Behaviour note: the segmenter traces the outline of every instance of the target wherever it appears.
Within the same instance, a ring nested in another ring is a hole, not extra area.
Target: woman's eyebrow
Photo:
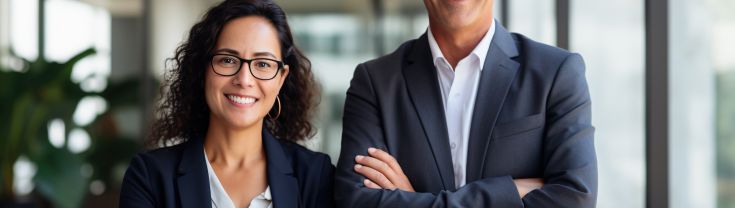
[[[228,48],[223,48],[215,50],[215,53],[224,53],[222,52],[234,55],[238,55],[239,54],[236,50]]]
[[[233,49],[227,48],[222,48],[214,51],[216,53],[224,53],[239,56],[239,52]],[[255,57],[260,57],[265,56],[270,57],[275,59],[277,58],[273,53],[269,52],[256,52],[252,55]]]
[[[274,59],[277,58],[273,53],[267,52],[257,52],[253,54],[255,55],[254,56],[258,57],[259,56],[268,56],[274,58]]]

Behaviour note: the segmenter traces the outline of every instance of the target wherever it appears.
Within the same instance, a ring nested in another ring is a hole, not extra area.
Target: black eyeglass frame
[[[234,55],[230,54],[213,54],[210,59],[210,65],[215,73],[216,74],[222,76],[233,76],[240,72],[244,64],[242,63],[247,63],[251,75],[255,78],[261,80],[270,80],[276,77],[281,69],[283,69],[284,65],[285,65],[283,61],[281,61],[269,58],[262,58],[244,59]],[[252,70],[253,70],[251,65],[252,61],[256,61],[254,60],[267,60],[272,61],[277,63],[278,67],[272,77],[268,78],[261,78],[255,75]],[[228,56],[240,60],[239,65],[234,73],[228,75],[219,73],[216,69],[215,71],[214,57],[216,57],[217,56]]]

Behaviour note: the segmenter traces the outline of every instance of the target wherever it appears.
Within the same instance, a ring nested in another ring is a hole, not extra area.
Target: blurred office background
[[[735,48],[735,1],[727,0],[688,1],[684,0],[495,0],[495,17],[509,29],[548,44],[560,46],[585,56],[592,101],[599,169],[598,207],[655,207],[663,199],[668,207],[735,208]],[[2,170],[0,206],[51,207],[116,207],[121,180],[132,154],[143,150],[143,140],[150,122],[165,64],[189,29],[216,0],[0,0],[0,159]],[[426,31],[428,22],[422,0],[275,0],[286,10],[297,44],[308,54],[323,91],[316,123],[320,132],[304,146],[330,154],[334,163],[339,155],[341,129],[341,113],[347,87],[357,64],[390,52],[403,42],[417,37]],[[659,107],[665,110],[665,137],[650,137],[650,132],[661,131],[648,118]],[[645,75],[652,62],[659,61],[664,57],[666,74]],[[652,10],[666,11],[664,31],[657,31],[660,22],[650,21]],[[664,50],[658,60],[645,54],[653,47]],[[649,84],[663,81],[665,88],[651,90]],[[647,102],[664,103],[664,106],[646,106]],[[663,45],[649,44],[659,39],[665,40]],[[663,150],[663,161],[654,155]],[[664,177],[664,183],[653,182],[660,176]],[[646,37],[647,33],[665,35]]]

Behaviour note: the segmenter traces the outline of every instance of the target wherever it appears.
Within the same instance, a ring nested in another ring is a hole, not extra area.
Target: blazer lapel
[[[475,105],[472,118],[470,131],[466,171],[467,175],[467,183],[480,179],[483,175],[485,160],[492,133],[503,105],[504,101],[510,87],[516,76],[520,64],[510,58],[517,57],[518,52],[513,39],[507,30],[498,24],[489,50],[484,63],[477,92]]]
[[[432,152],[441,177],[443,189],[448,190],[454,190],[455,188],[451,153],[449,149],[449,144],[445,117],[437,77],[436,70],[433,63],[426,33],[418,39],[413,44],[411,51],[403,68],[404,77],[410,97],[418,115]]]
[[[204,160],[203,139],[199,138],[200,139],[192,139],[186,142],[186,145],[179,162],[177,183],[178,187],[178,196],[181,207],[185,208],[188,207],[194,208],[211,207],[211,196],[209,186],[208,175],[205,161]]]
[[[280,143],[264,127],[263,132],[263,142],[266,153],[268,183],[270,187],[273,204],[275,208],[292,208],[299,207],[300,201],[299,186],[297,180],[293,174],[293,169],[291,165],[291,160],[286,155]]]

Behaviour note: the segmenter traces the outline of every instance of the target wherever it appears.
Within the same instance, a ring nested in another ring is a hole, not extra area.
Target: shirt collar
[[[470,55],[475,55],[478,59],[481,67],[479,68],[482,70],[484,63],[486,57],[495,32],[497,22],[493,20],[493,22],[483,38],[480,41],[475,48],[471,51]],[[442,60],[446,63],[446,59],[440,49],[437,42],[432,33],[430,27],[426,30],[428,30],[428,36],[429,44],[435,68],[437,64],[437,61]]]

